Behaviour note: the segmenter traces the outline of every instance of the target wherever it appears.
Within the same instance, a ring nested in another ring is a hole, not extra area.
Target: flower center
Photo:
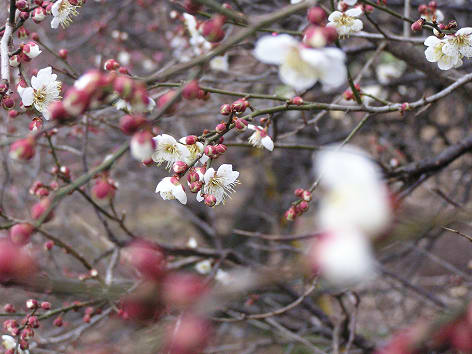
[[[458,46],[463,46],[467,44],[468,35],[457,35],[459,36],[455,36],[453,40],[453,43]]]
[[[354,19],[351,17],[344,14],[336,21],[341,25],[348,26],[350,26],[352,24]]]
[[[170,144],[168,145],[166,145],[164,150],[166,150],[164,151],[171,154],[175,154],[177,149],[176,148],[174,145]]]
[[[38,90],[34,90],[34,102],[37,103],[44,103],[46,99],[46,92],[45,88],[42,88]]]

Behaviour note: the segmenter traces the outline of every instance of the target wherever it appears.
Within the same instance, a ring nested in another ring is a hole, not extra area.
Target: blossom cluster
[[[472,57],[472,27],[465,27],[452,34],[444,36],[444,38],[439,38],[434,35],[427,37],[424,43],[427,47],[425,51],[426,59],[430,62],[436,62],[440,70],[447,70],[459,67],[463,65],[463,57],[468,58]]]

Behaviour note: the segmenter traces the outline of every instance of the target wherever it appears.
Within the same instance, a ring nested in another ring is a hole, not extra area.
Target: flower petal
[[[274,145],[273,141],[270,136],[266,136],[261,139],[262,146],[263,145],[267,150],[272,151],[273,151],[274,147]]]
[[[270,64],[281,64],[283,61],[288,51],[293,47],[298,45],[298,42],[292,37],[288,35],[282,34],[281,35],[273,36],[268,35],[261,38],[257,41],[254,52],[255,57],[259,60],[265,63]]]
[[[174,196],[180,203],[185,205],[187,202],[187,196],[181,184],[178,184],[177,186],[176,184],[172,190],[172,192]]]
[[[22,101],[24,106],[30,106],[33,104],[34,100],[34,89],[30,87],[27,87],[22,90],[20,94],[21,94]]]

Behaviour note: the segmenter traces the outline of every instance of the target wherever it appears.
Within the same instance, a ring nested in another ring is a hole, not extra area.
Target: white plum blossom
[[[459,30],[452,35],[447,35],[443,40],[444,44],[442,47],[442,52],[448,56],[455,57],[472,57],[472,27],[466,27]]]
[[[435,36],[430,36],[425,39],[424,43],[427,47],[425,53],[426,59],[430,62],[437,62],[439,69],[444,70],[448,70],[452,68],[458,67],[462,65],[462,61],[459,55],[449,55],[444,52],[443,48],[446,44],[445,40],[441,40]],[[452,52],[453,54],[456,52]]]
[[[176,177],[164,177],[158,184],[156,188],[155,193],[160,193],[161,198],[165,200],[172,200],[176,199],[182,204],[187,204],[187,196],[182,186]]]
[[[224,164],[219,167],[216,172],[213,168],[209,168],[204,174],[203,179],[204,184],[202,188],[197,195],[197,201],[202,202],[204,199],[202,195],[213,195],[216,199],[216,206],[223,202],[223,204],[225,200],[234,190],[234,186],[239,183],[238,179],[239,175],[239,171],[232,171],[232,164]]]
[[[181,161],[183,161],[189,165],[193,163],[198,156],[199,155],[203,153],[204,149],[204,145],[200,142],[195,142],[195,144],[186,145],[186,137],[182,137],[179,141],[181,143],[188,149],[189,153],[188,157],[183,160]],[[199,161],[203,164],[204,163],[210,158],[207,155],[203,154]]]
[[[17,346],[17,342],[15,338],[9,335],[2,335],[2,345],[5,350],[16,350]],[[29,350],[23,350],[20,348],[18,348],[16,352],[16,353],[21,354],[28,354],[30,353]]]
[[[378,168],[365,153],[353,147],[346,146],[341,148],[332,148],[319,152],[316,161],[316,169],[321,179],[320,184],[324,189],[323,197],[320,201],[320,207],[317,215],[319,224],[323,230],[330,230],[339,228],[356,230],[370,237],[374,237],[385,231],[390,224],[392,217],[391,205],[389,192]]]
[[[363,24],[361,20],[357,19],[363,13],[360,8],[353,8],[343,12],[337,11],[332,12],[328,18],[329,22],[326,26],[331,26],[336,28],[337,32],[340,37],[344,37],[360,31],[363,29]]]
[[[217,56],[210,60],[209,65],[210,69],[211,69],[215,71],[219,71],[228,72],[229,68],[228,55],[224,54],[226,55],[221,56]]]
[[[249,143],[253,145],[254,147],[261,148],[263,147],[272,152],[274,148],[274,144],[271,138],[267,133],[266,129],[260,126],[257,126],[250,124],[246,127],[251,130],[254,130],[254,132],[249,138]]]
[[[121,110],[126,112],[127,113],[135,114],[136,113],[149,113],[153,111],[156,105],[156,104],[155,100],[150,97],[148,97],[148,101],[149,100],[147,105],[133,105],[129,102],[125,100],[118,98],[113,104],[113,105],[117,110]]]
[[[59,100],[62,83],[57,80],[57,75],[52,73],[52,68],[50,67],[39,70],[37,76],[32,76],[31,81],[31,87],[28,87],[18,90],[24,106],[27,107],[33,105],[43,115],[46,120],[49,120],[49,115],[48,108],[51,103]]]
[[[171,136],[166,134],[162,134],[157,136],[153,138],[156,144],[156,149],[152,156],[152,160],[159,164],[166,163],[167,170],[168,168],[169,170],[176,161],[184,161],[188,159],[190,155],[188,148],[183,144],[179,143],[175,138]]]
[[[375,276],[376,265],[374,256],[368,239],[362,234],[354,230],[348,230],[340,229],[328,232],[317,238],[313,243],[308,256],[309,262],[313,270],[320,273],[327,281],[336,286],[348,286],[367,281],[371,279]]]
[[[208,274],[211,272],[212,266],[211,260],[207,259],[199,262],[195,265],[195,269],[198,273],[203,274]]]
[[[349,5],[350,6],[354,6],[357,2],[357,0],[343,0],[345,4]]]
[[[264,36],[257,41],[254,54],[257,59],[265,63],[279,65],[279,76],[281,81],[297,90],[305,90],[309,88],[319,81],[328,89],[342,85],[346,80],[345,54],[339,48],[325,48],[317,49],[307,48],[289,35],[282,34],[275,36]]]
[[[73,5],[67,0],[59,0],[54,3],[51,10],[53,17],[51,24],[51,28],[57,29],[60,24],[64,28],[68,26],[72,23],[71,16],[77,16],[78,12],[77,10],[80,6]]]
[[[198,244],[197,240],[193,237],[190,237],[186,245],[188,246],[186,247],[193,248],[197,248]]]

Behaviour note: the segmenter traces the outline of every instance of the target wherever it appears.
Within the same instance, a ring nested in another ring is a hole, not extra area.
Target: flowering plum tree
[[[3,324],[1,346],[4,353],[158,353],[181,354],[212,353],[411,353],[472,352],[472,326],[470,234],[471,149],[470,114],[472,27],[467,27],[472,6],[463,1],[367,0],[162,0],[6,0],[1,4],[0,97],[3,111],[0,132],[0,278]]]

